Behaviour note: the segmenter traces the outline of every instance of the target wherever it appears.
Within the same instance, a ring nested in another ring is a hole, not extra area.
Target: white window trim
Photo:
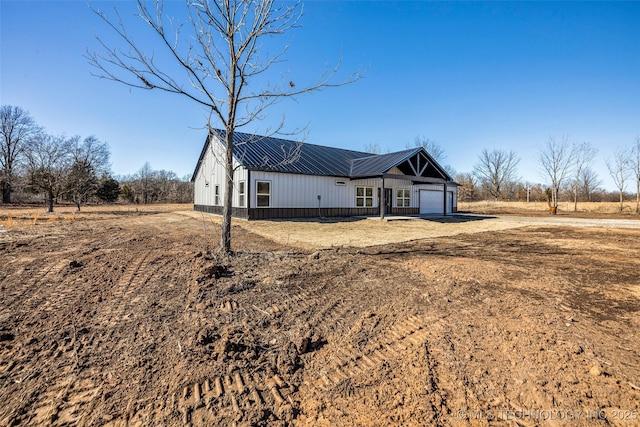
[[[396,198],[396,207],[410,207],[411,205],[411,190],[408,188],[400,188],[396,189],[396,195],[395,200]],[[402,197],[398,197],[398,191],[403,191],[403,196]],[[400,199],[403,201],[402,206],[397,203]],[[408,205],[405,206],[404,203],[406,201],[408,201]],[[407,194],[406,197],[404,194]]]
[[[246,182],[243,180],[238,182],[238,203],[239,207],[246,207]],[[241,193],[240,190],[241,186],[243,190]]]
[[[256,192],[255,203],[256,208],[264,208],[271,207],[272,205],[271,200],[272,202],[272,181],[268,180],[256,180],[255,183]],[[269,197],[269,202],[268,206],[259,206],[258,201],[258,197],[260,196],[264,196],[266,195],[270,196]],[[268,183],[269,185],[269,192],[268,194],[264,193],[260,193],[258,192],[258,188],[260,183]]]
[[[374,207],[374,200],[373,193],[374,195],[373,187],[369,186],[356,186],[355,189],[356,189],[355,194],[355,207],[360,208],[369,208]],[[364,191],[364,195],[362,196],[358,196],[358,189],[363,187]],[[363,200],[363,204],[362,206],[358,206],[358,199],[362,199]],[[371,196],[367,196],[367,189],[371,189]],[[371,205],[367,207],[367,199],[371,199]]]

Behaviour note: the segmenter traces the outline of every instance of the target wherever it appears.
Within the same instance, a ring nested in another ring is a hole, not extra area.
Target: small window
[[[220,198],[219,189],[219,185],[215,185],[215,194],[214,205],[219,206],[220,204]]]
[[[356,207],[373,207],[373,187],[356,187]]]
[[[410,207],[410,190],[408,189],[398,189],[397,191],[396,206],[399,207]]]
[[[338,180],[336,180],[335,183],[336,186],[346,186],[346,181]]]
[[[256,201],[256,207],[270,207],[270,194],[271,196],[270,187],[270,182],[266,181],[257,181]]]
[[[245,183],[244,181],[240,181],[238,185],[239,202],[239,206],[241,207],[245,207]]]

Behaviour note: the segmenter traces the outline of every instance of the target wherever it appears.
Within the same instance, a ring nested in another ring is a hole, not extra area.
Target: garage
[[[443,207],[444,199],[442,191],[424,190],[420,190],[419,195],[419,214],[443,214]]]

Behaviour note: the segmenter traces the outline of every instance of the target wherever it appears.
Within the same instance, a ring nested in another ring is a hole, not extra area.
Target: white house
[[[457,184],[437,162],[421,147],[385,154],[373,154],[236,132],[234,136],[234,177],[233,216],[248,219],[349,216],[438,214],[443,215],[457,211]],[[206,140],[192,178],[195,190],[193,209],[221,215],[225,188],[224,145],[225,130],[213,130]]]

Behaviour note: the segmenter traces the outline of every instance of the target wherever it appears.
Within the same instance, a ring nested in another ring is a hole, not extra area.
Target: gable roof
[[[452,181],[452,179],[423,148],[419,147],[387,154],[376,154],[299,142],[285,139],[250,134],[239,132],[234,132],[234,157],[237,162],[249,170],[311,175],[332,176],[350,178],[360,178],[376,176],[381,176],[388,173],[391,169],[409,161],[414,156],[421,155],[433,163],[438,174],[442,176],[442,181]],[[205,143],[191,180],[194,181],[212,139],[208,137]],[[216,138],[224,145],[226,131],[212,128],[211,135]]]

